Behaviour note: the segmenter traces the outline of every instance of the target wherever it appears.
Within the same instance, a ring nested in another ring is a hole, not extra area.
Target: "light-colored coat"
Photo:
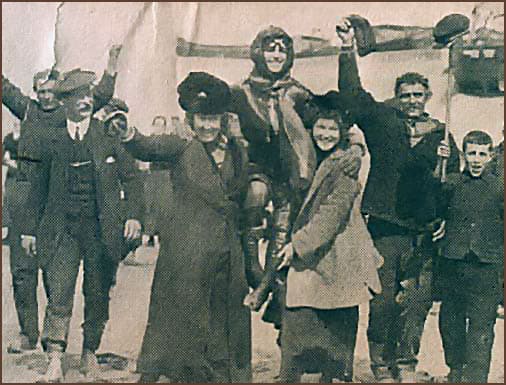
[[[287,307],[310,307],[320,309],[332,309],[356,306],[371,299],[371,292],[381,293],[381,285],[377,271],[382,259],[374,246],[360,212],[360,186],[357,180],[346,176],[340,168],[338,162],[342,152],[338,150],[322,162],[316,173],[304,203],[294,224],[292,243],[296,254],[288,273],[287,284]]]

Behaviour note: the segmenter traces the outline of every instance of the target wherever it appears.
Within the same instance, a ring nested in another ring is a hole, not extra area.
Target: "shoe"
[[[142,373],[137,383],[155,383],[159,380],[160,376],[159,374],[153,373]]]
[[[416,369],[415,365],[411,364],[398,364],[397,366],[398,378],[399,382],[402,383],[416,383],[417,381],[415,369]]]
[[[447,377],[447,382],[450,383],[460,383],[462,382],[463,370],[462,368],[451,368],[449,373]]]
[[[16,337],[14,341],[7,347],[7,353],[12,354],[20,354],[26,352],[32,351],[36,349],[36,343],[31,343],[26,335],[22,334],[20,334],[20,335]]]
[[[377,367],[372,367],[371,369],[374,375],[377,382],[380,383],[397,383],[396,379],[394,377],[390,368],[385,366],[379,366]]]
[[[98,363],[96,355],[93,351],[84,348],[81,355],[79,372],[83,375],[87,377],[91,377],[93,378],[97,377],[100,371],[100,366]]]
[[[61,383],[64,379],[62,364],[63,353],[59,351],[54,351],[49,353],[48,354],[48,361],[49,359],[48,367],[45,374],[36,382],[40,383]]]

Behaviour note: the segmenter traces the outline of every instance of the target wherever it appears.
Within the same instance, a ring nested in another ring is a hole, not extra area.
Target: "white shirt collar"
[[[68,120],[67,121],[67,131],[70,137],[74,140],[76,139],[76,134],[78,127],[81,140],[83,140],[84,137],[88,131],[90,125],[91,119],[90,117],[79,122],[75,122]]]

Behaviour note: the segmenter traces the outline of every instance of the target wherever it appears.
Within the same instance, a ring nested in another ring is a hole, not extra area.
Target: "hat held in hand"
[[[373,29],[370,24],[368,20],[358,15],[351,15],[347,17],[350,22],[355,32],[355,38],[357,46],[357,51],[360,57],[365,56],[370,53],[376,51],[376,41]]]
[[[182,109],[190,113],[213,114],[222,114],[228,111],[231,98],[231,93],[228,84],[222,80],[205,72],[190,72],[188,76],[180,83],[177,89],[179,96],[178,102]]]
[[[451,14],[446,16],[437,23],[433,30],[433,36],[435,41],[438,45],[443,47],[449,44],[453,40],[457,37],[462,35],[468,32],[470,24],[469,18],[461,14]]]
[[[126,115],[129,111],[129,109],[126,103],[122,100],[118,98],[112,98],[103,108],[103,121],[107,121],[114,117],[118,115]]]

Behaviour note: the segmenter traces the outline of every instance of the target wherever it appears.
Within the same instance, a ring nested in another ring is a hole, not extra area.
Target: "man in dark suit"
[[[98,366],[94,352],[98,349],[103,331],[108,318],[109,291],[114,281],[116,268],[121,256],[123,238],[131,239],[140,235],[136,200],[138,190],[133,159],[127,156],[116,137],[106,135],[102,123],[91,117],[93,109],[92,84],[95,77],[93,73],[75,70],[68,73],[56,84],[55,93],[63,103],[67,119],[66,129],[50,128],[40,143],[40,172],[31,180],[30,207],[33,220],[27,226],[28,231],[21,239],[26,252],[36,253],[43,272],[43,278],[48,300],[41,341],[44,349],[48,353],[49,365],[44,381],[54,382],[63,380],[62,355],[66,348],[72,311],[76,280],[81,260],[84,260],[84,279],[83,286],[84,300],[83,347],[81,359],[81,372],[94,374]],[[126,191],[130,212],[124,226],[120,202],[120,190],[122,185],[127,186]],[[37,249],[34,241],[37,235]]]
[[[249,310],[241,304],[248,291],[243,253],[239,236],[239,213],[247,188],[248,176],[247,171],[248,159],[246,150],[240,143],[225,134],[228,126],[230,91],[226,83],[204,72],[192,73],[178,87],[179,103],[186,112],[186,118],[195,134],[196,139],[186,140],[174,135],[143,136],[133,129],[123,135],[125,148],[135,157],[143,161],[166,161],[172,171],[173,197],[160,197],[160,204],[173,214],[160,224],[160,251],[152,285],[148,324],[136,370],[142,373],[140,382],[153,383],[161,375],[165,375],[175,382],[251,382],[251,342]]]
[[[463,172],[450,174],[441,194],[445,198],[441,213],[445,221],[445,235],[442,241],[442,267],[439,278],[441,282],[441,306],[439,322],[446,362],[450,369],[448,382],[455,383],[463,382],[486,383],[490,366],[497,307],[503,295],[502,278],[504,266],[504,186],[503,179],[494,173],[493,167],[485,167],[492,157],[493,152],[491,136],[482,131],[472,131],[466,135],[463,141],[463,148],[466,165]]]
[[[10,211],[12,222],[10,237],[10,257],[15,303],[20,326],[20,336],[12,342],[8,348],[9,352],[22,352],[36,347],[39,337],[37,293],[38,275],[38,268],[33,258],[24,254],[21,247],[21,241],[19,237],[23,230],[23,226],[27,223],[26,210],[31,174],[38,174],[38,163],[34,161],[38,156],[40,138],[45,135],[49,129],[59,127],[63,130],[67,122],[64,109],[56,95],[54,89],[58,75],[56,71],[46,70],[35,74],[33,80],[33,91],[37,94],[37,99],[31,99],[2,75],[2,102],[20,122],[21,127],[19,139],[16,143],[16,148],[11,151],[11,155],[17,154],[16,176],[9,179],[9,186],[11,191],[16,191],[15,195],[11,194],[11,203],[15,202],[14,206],[10,204]],[[107,68],[100,82],[94,89],[93,94],[95,111],[108,102],[114,92],[117,62],[121,46],[114,46],[109,53],[109,60]],[[13,176],[12,172],[8,175]]]

